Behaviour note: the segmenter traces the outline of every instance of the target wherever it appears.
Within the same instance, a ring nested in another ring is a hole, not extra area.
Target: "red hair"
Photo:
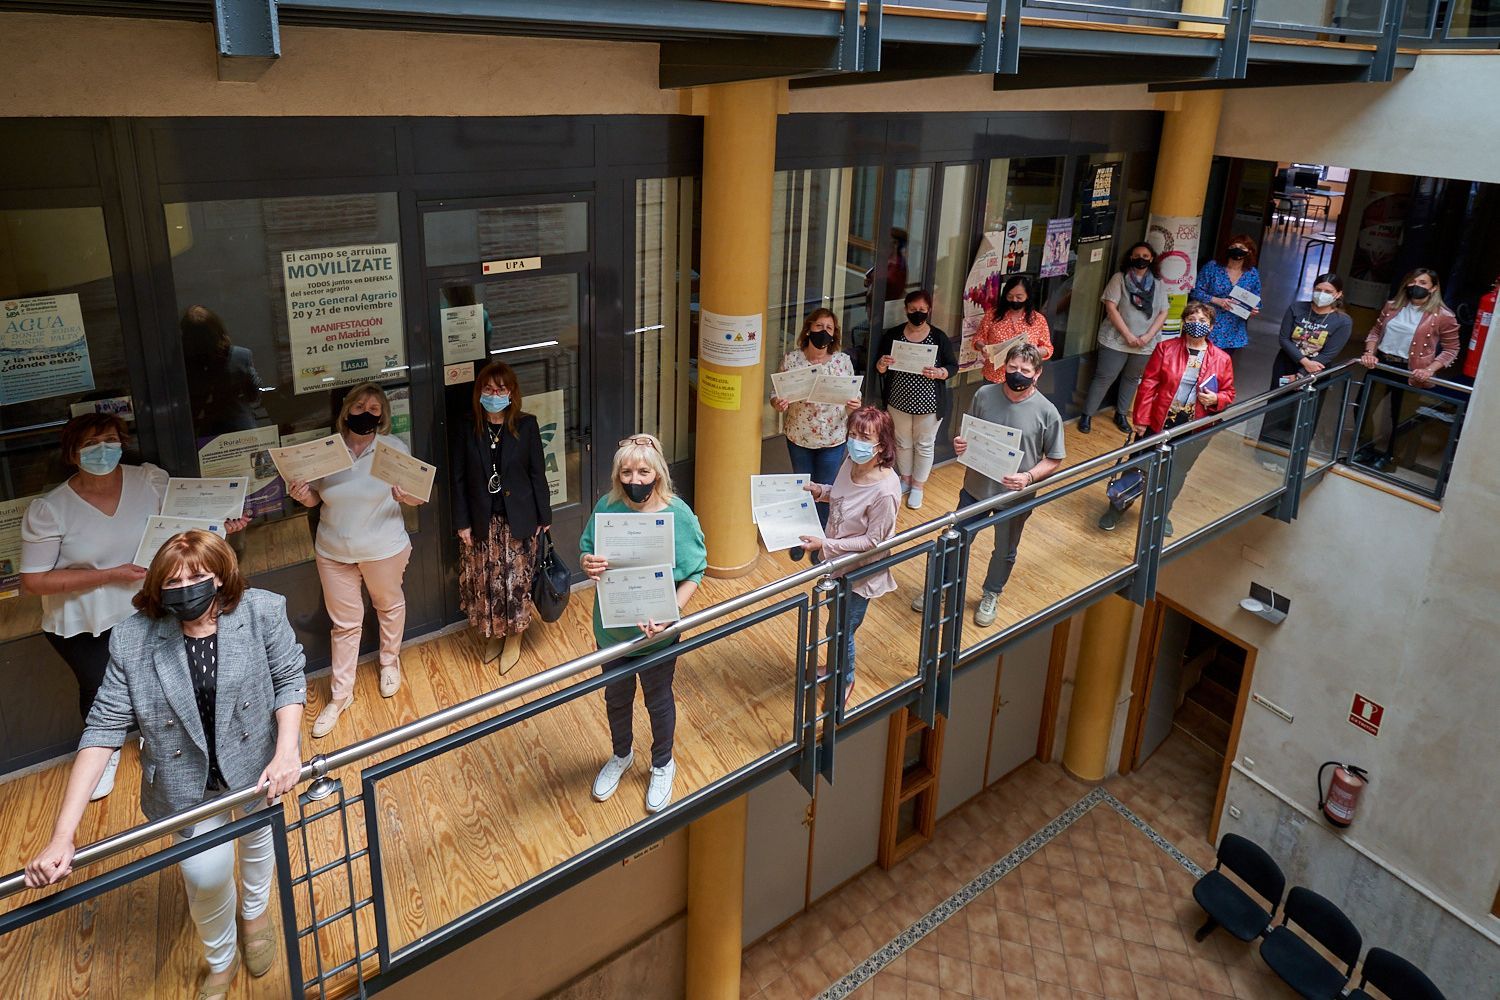
[[[858,435],[865,438],[873,438],[877,444],[877,465],[881,468],[888,468],[894,465],[896,457],[896,448],[894,426],[891,417],[883,410],[873,406],[866,405],[851,413],[847,422],[847,430],[850,435]]]

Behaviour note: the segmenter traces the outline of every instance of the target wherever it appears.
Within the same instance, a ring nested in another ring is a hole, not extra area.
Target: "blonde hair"
[[[674,495],[670,473],[659,440],[655,436],[643,433],[630,436],[617,450],[612,461],[610,499],[617,502],[625,502],[627,497],[621,482],[622,469],[628,464],[643,462],[656,473],[652,496],[665,503],[671,500]],[[649,440],[650,444],[640,443]]]
[[[344,399],[338,414],[336,426],[339,430],[343,429],[345,420],[356,403],[371,397],[376,398],[382,407],[377,430],[378,434],[389,434],[391,426],[391,408],[387,395],[380,386],[372,382],[365,382],[350,390]]]
[[[1436,271],[1430,268],[1420,267],[1412,270],[1404,276],[1397,292],[1392,301],[1394,308],[1399,311],[1409,305],[1414,305],[1423,313],[1433,315],[1440,313],[1445,307],[1441,292],[1441,281]],[[1424,302],[1418,303],[1409,299],[1406,289],[1416,278],[1425,275],[1432,284],[1432,292]]]

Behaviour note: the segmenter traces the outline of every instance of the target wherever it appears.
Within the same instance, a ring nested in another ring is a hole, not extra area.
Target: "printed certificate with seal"
[[[670,568],[675,565],[674,513],[668,511],[652,513],[595,513],[595,554],[606,559],[611,570],[665,565]]]
[[[377,439],[370,469],[371,476],[399,488],[404,492],[425,501],[430,500],[436,468],[433,464],[425,462],[389,446]]]
[[[156,515],[148,518],[146,527],[132,563],[147,569],[156,554],[174,535],[191,530],[203,530],[224,538],[226,534],[223,524],[219,521],[193,518]]]
[[[893,361],[888,370],[922,375],[925,369],[936,366],[937,345],[913,343],[898,336],[892,345],[891,354]]]
[[[310,482],[352,468],[353,462],[346,445],[338,434],[331,434],[327,437],[283,447],[273,447],[268,449],[277,470],[287,482]]]
[[[826,537],[816,510],[816,503],[808,492],[802,498],[764,505],[756,510],[756,523],[768,553],[801,545],[803,536],[822,538]]]
[[[758,519],[758,508],[770,504],[796,499],[808,495],[805,488],[811,481],[810,476],[798,474],[751,475],[751,489],[752,523]]]
[[[596,590],[601,622],[605,628],[625,628],[649,621],[660,624],[676,621],[681,617],[677,599],[672,565],[660,565],[608,570],[600,577]]]
[[[161,513],[166,516],[222,522],[241,517],[244,509],[248,478],[170,478],[166,488]]]

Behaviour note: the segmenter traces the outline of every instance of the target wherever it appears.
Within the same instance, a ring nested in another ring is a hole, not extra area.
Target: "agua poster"
[[[295,394],[304,394],[365,381],[403,377],[406,364],[401,306],[398,244],[384,244],[287,251],[281,254]]]
[[[1,304],[0,331],[0,404],[6,405],[94,390],[94,383],[78,294],[58,295],[6,300]]]

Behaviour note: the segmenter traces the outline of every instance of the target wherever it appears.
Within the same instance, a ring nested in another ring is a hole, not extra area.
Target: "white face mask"
[[[1313,293],[1312,298],[1313,304],[1321,308],[1325,308],[1333,304],[1337,299],[1337,295],[1326,292],[1318,291]]]

